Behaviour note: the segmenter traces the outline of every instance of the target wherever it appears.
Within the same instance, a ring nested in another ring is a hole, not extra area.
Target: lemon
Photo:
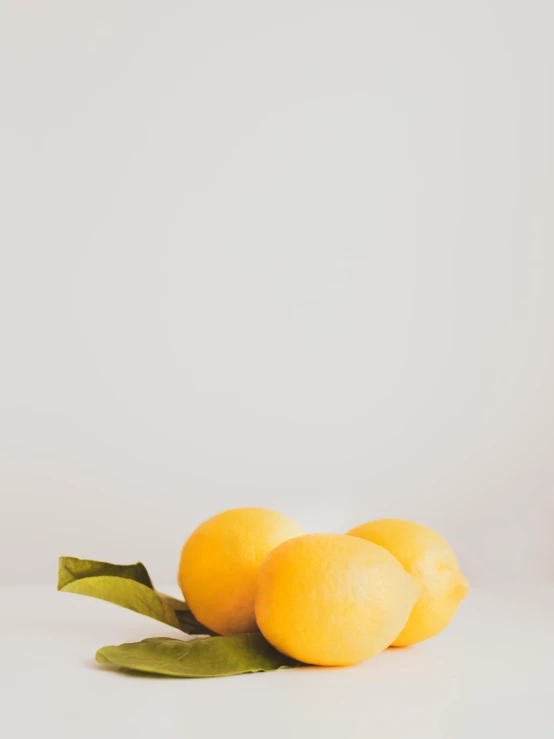
[[[394,641],[392,646],[407,646],[435,636],[449,624],[469,589],[468,581],[461,573],[454,551],[440,535],[428,527],[407,521],[395,519],[384,519],[362,525],[348,532],[350,536],[358,537],[383,547],[396,557],[406,571],[418,579],[422,586],[420,596],[406,625]]]
[[[348,665],[360,662],[384,650],[398,635],[406,623],[419,594],[419,586],[392,555],[381,547],[352,537],[334,534],[310,534],[286,541],[273,550],[259,569],[255,607],[257,623],[264,636],[276,649],[297,660],[314,665]]]
[[[216,633],[224,635],[243,633],[257,630],[254,612],[254,604],[257,572],[260,565],[272,549],[282,542],[303,532],[295,522],[278,512],[261,508],[238,508],[221,513],[205,521],[192,533],[182,549],[178,577],[178,581],[186,602],[197,619]]]

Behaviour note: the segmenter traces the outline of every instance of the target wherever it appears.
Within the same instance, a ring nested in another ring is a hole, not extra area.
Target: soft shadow
[[[391,644],[386,650],[390,649],[394,651],[399,650],[399,651],[412,649],[415,645],[397,645]]]

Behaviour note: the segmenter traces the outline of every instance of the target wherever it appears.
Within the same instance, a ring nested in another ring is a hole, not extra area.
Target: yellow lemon
[[[262,508],[239,508],[220,513],[201,524],[186,541],[181,554],[178,581],[186,601],[195,617],[203,624],[219,634],[225,635],[257,631],[254,612],[257,571],[260,565],[272,549],[282,542],[304,533],[295,522],[280,513]]]
[[[365,524],[351,530],[348,534],[382,546],[397,558],[406,571],[418,579],[422,587],[420,596],[406,625],[394,641],[392,646],[407,646],[435,636],[447,626],[454,616],[460,603],[467,594],[469,587],[467,579],[461,574],[456,557],[452,549],[440,535],[428,527],[407,521],[394,519],[384,519]]]
[[[360,662],[380,652],[390,645],[403,628],[418,597],[420,588],[416,580],[408,575],[396,559],[383,548],[355,538],[336,534],[311,534],[292,539],[281,544],[269,554],[259,571],[255,606],[257,623],[264,636],[276,649],[297,660],[314,665],[348,665]]]

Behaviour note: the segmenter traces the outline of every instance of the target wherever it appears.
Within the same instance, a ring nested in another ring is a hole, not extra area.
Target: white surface
[[[11,739],[27,739],[32,736],[55,736],[61,739],[119,739],[126,736],[141,739],[154,736],[271,738],[291,737],[409,739],[551,739],[553,731],[554,586],[536,586],[495,592],[473,589],[448,630],[433,640],[410,649],[390,650],[357,667],[340,669],[309,668],[227,678],[199,680],[161,679],[129,676],[98,667],[92,658],[100,646],[162,635],[178,636],[179,632],[145,618],[103,602],[44,589],[0,589],[0,633],[2,637],[2,730]]]
[[[287,512],[310,531],[340,531],[381,516],[406,517],[436,527],[452,543],[471,582],[552,580],[554,377],[554,182],[554,3],[550,0],[403,0],[387,1],[255,0],[0,0],[0,583],[48,585],[60,553],[113,561],[145,560],[156,581],[173,581],[180,546],[197,522],[229,506],[262,505]],[[270,684],[293,685],[297,677],[270,678]]]

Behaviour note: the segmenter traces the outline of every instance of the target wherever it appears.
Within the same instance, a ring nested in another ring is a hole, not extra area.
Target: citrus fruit
[[[454,616],[460,603],[467,594],[469,587],[468,581],[461,573],[454,551],[440,535],[428,527],[407,521],[395,519],[383,519],[362,525],[351,530],[348,534],[382,546],[397,558],[406,571],[418,579],[422,586],[420,596],[406,625],[394,641],[392,646],[407,646],[435,636],[447,626]]]
[[[290,519],[277,512],[261,508],[238,508],[221,513],[205,521],[193,532],[183,547],[179,566],[178,581],[185,599],[193,614],[201,623],[217,633],[224,635],[242,633],[257,630],[254,613],[254,604],[257,571],[260,565],[272,549],[285,540],[303,533],[299,526]]]
[[[334,534],[310,534],[286,541],[273,550],[259,569],[255,607],[257,623],[264,636],[276,649],[297,660],[314,665],[349,665],[363,661],[388,647],[405,625],[419,594],[419,586],[392,555],[381,547],[353,537]]]

